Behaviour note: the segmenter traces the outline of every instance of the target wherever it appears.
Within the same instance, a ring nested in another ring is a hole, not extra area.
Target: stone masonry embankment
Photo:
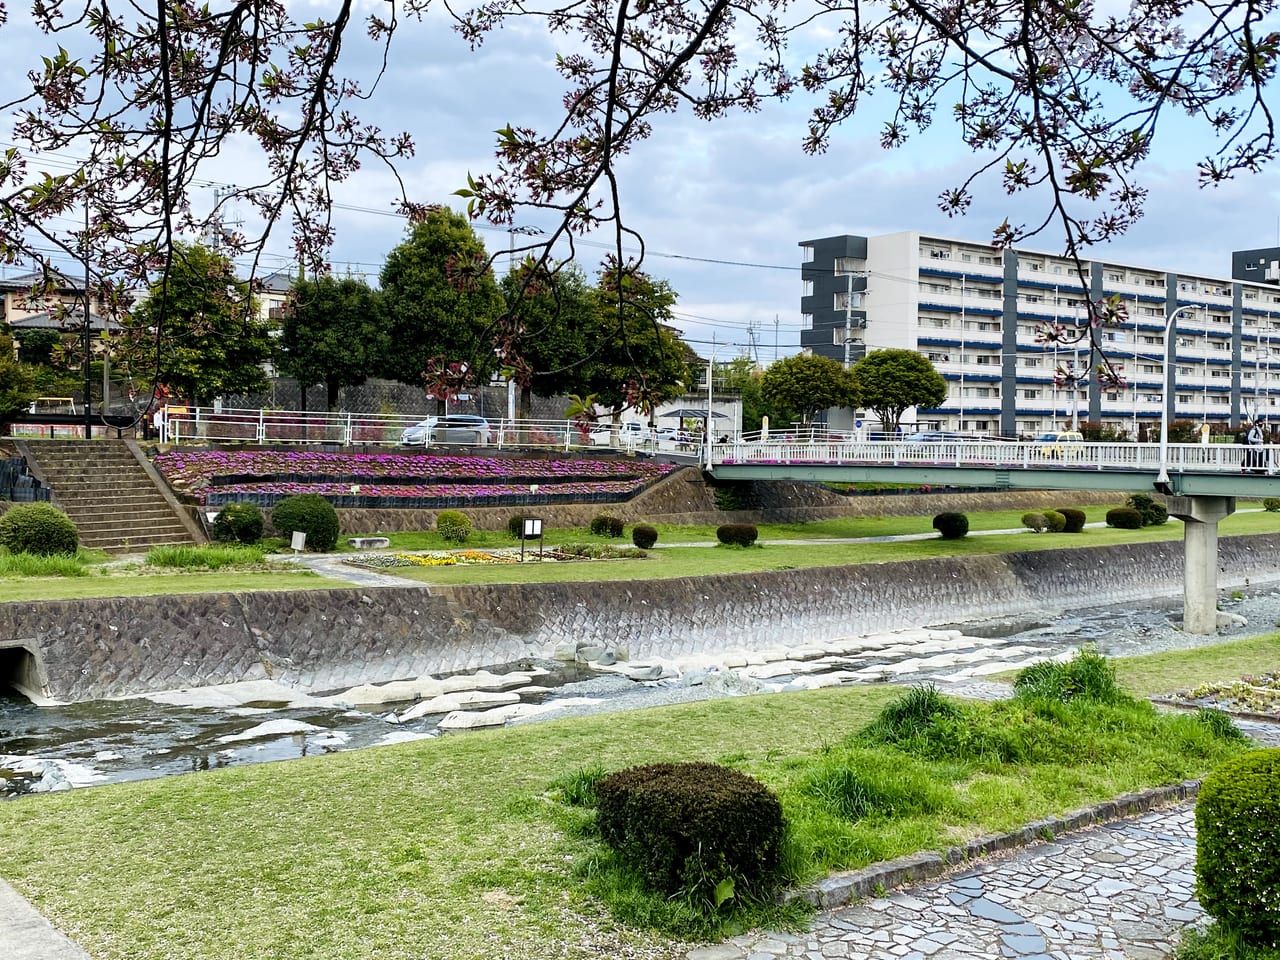
[[[1182,584],[1181,544],[1162,543],[777,571],[717,577],[622,582],[474,585],[439,588],[407,587],[0,603],[0,647],[24,646],[33,656],[46,696],[71,701],[269,677],[312,691],[425,674],[438,674],[546,655],[558,644],[574,640],[623,649],[634,659],[773,647],[910,626],[1007,616],[1040,616],[1073,606],[1115,603],[1178,593]],[[1219,583],[1222,588],[1280,579],[1280,534],[1221,540]]]

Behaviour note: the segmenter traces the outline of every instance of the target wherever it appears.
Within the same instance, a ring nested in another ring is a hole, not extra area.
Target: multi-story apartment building
[[[804,241],[801,346],[816,354],[854,362],[869,350],[900,347],[924,353],[949,383],[948,397],[938,409],[917,411],[917,423],[928,428],[1022,435],[1090,420],[1135,435],[1139,425],[1159,422],[1162,402],[1171,417],[1219,426],[1257,417],[1280,422],[1280,247],[1234,253],[1231,280],[1093,259],[1080,266],[1060,255],[1020,249],[1000,250],[983,243],[903,232],[870,237],[848,235]],[[1103,349],[1124,380],[1123,386],[1103,386],[1091,367],[1087,335],[1079,348],[1037,337],[1041,324],[1060,324],[1070,337],[1088,321],[1088,304],[1113,295],[1121,297],[1128,319],[1098,330]],[[1173,357],[1165,390],[1165,346]]]

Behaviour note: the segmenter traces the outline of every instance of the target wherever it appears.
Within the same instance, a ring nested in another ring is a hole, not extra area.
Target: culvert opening
[[[35,658],[30,651],[23,647],[0,648],[0,698],[32,700],[32,691],[39,688]]]

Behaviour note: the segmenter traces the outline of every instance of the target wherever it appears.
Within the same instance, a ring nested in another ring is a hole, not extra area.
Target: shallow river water
[[[234,706],[204,707],[179,706],[142,697],[37,708],[25,700],[0,691],[0,796],[193,772],[226,766],[301,757],[439,735],[440,714],[394,722],[408,704],[383,704],[362,709],[330,705],[287,706],[277,702],[249,702]],[[1143,606],[1126,605],[1065,612],[1039,622],[997,621],[948,625],[962,635],[948,640],[946,656],[917,656],[909,644],[873,644],[863,653],[823,658],[794,671],[730,671],[704,662],[667,663],[662,680],[641,682],[571,664],[540,662],[491,667],[494,673],[534,669],[540,691],[525,687],[520,700],[543,705],[537,717],[559,717],[732,695],[814,687],[839,670],[842,682],[884,681],[937,683],[944,692],[972,693],[981,689],[985,675],[1047,657],[1066,656],[1087,642],[1106,655],[1121,656],[1214,643],[1220,638],[1188,636],[1176,628],[1181,601],[1165,599]],[[1230,638],[1274,632],[1280,619],[1280,593],[1267,586],[1221,606],[1247,620],[1225,634]]]

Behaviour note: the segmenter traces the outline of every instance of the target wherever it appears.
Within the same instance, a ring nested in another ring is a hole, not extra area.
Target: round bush
[[[1078,533],[1082,532],[1086,521],[1086,515],[1084,511],[1074,508],[1056,508],[1056,512],[1064,516],[1065,525],[1062,532],[1071,533]]]
[[[620,519],[610,515],[603,514],[595,516],[590,522],[589,529],[593,535],[611,538],[617,538],[622,536],[624,525]]]
[[[49,556],[63,554],[75,555],[78,548],[78,531],[76,525],[66,514],[46,502],[14,505],[0,518],[0,544],[13,553],[23,553]]]
[[[316,494],[303,494],[283,499],[274,506],[271,513],[271,525],[279,535],[289,538],[296,530],[306,534],[308,548],[315,551],[326,552],[335,548],[339,531],[339,526],[336,510],[324,497]]]
[[[1146,494],[1133,494],[1127,500],[1127,506],[1137,510],[1141,517],[1143,526],[1163,524],[1167,522],[1168,516],[1167,508],[1163,504]]]
[[[264,530],[265,522],[263,514],[259,507],[253,504],[227,504],[216,516],[211,527],[212,539],[221,542],[237,542],[251,545],[261,539]]]
[[[1047,528],[1049,532],[1057,533],[1064,531],[1066,524],[1066,518],[1059,512],[1055,510],[1046,510],[1043,514],[1047,523]]]
[[[633,544],[638,548],[647,550],[653,547],[658,538],[658,532],[653,526],[646,524],[638,524],[633,527],[631,536]]]
[[[621,770],[596,782],[597,823],[602,839],[654,889],[669,895],[686,894],[716,907],[725,898],[727,880],[735,896],[766,894],[776,879],[783,834],[782,807],[776,797],[758,781],[736,770],[710,763],[660,763]]]
[[[1252,751],[1227,761],[1204,780],[1196,804],[1197,851],[1196,866],[1198,899],[1208,914],[1252,945],[1269,948],[1280,946],[1280,748]]]
[[[960,539],[965,537],[969,530],[969,522],[966,514],[953,512],[945,512],[937,515],[933,518],[932,525],[934,529],[938,531],[942,539]]]
[[[1109,510],[1106,515],[1106,525],[1121,529],[1139,529],[1143,526],[1141,513],[1137,510],[1130,507],[1120,507]]]
[[[1021,524],[1036,533],[1041,533],[1048,529],[1050,525],[1047,517],[1044,513],[1036,512],[1028,512],[1021,517]]]
[[[758,538],[758,530],[754,524],[732,523],[719,526],[716,532],[717,540],[722,544],[745,547],[751,547]]]
[[[472,521],[464,512],[452,510],[443,510],[436,517],[436,529],[443,539],[451,543],[465,543],[469,539],[473,529]]]
[[[1262,504],[1265,511],[1270,512],[1280,512],[1280,498],[1271,498],[1269,497],[1262,500]]]
[[[517,514],[510,517],[507,522],[507,532],[510,537],[517,540],[521,539],[523,531],[523,523],[526,518],[526,514]]]

